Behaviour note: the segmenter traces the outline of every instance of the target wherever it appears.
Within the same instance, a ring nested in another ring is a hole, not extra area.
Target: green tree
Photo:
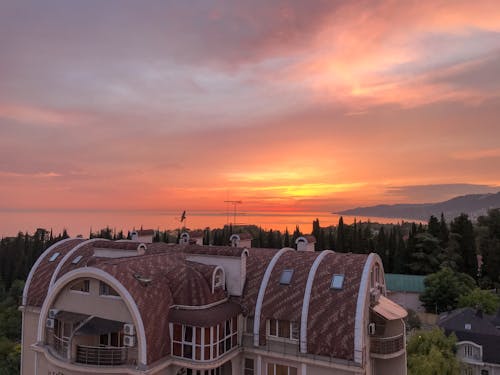
[[[345,230],[344,226],[343,217],[341,216],[338,223],[337,229],[336,248],[335,250],[340,252],[344,252],[346,251],[345,244]]]
[[[21,345],[13,342],[4,337],[0,337],[0,375],[6,375],[19,374],[20,369]]]
[[[412,239],[413,252],[410,255],[410,261],[408,265],[410,271],[414,274],[426,275],[435,272],[439,269],[440,262],[439,257],[442,252],[442,248],[439,246],[439,242],[437,238],[425,232],[423,233],[417,233]]]
[[[440,232],[440,225],[438,219],[434,216],[432,214],[429,220],[427,229],[428,233],[437,238],[439,238]]]
[[[466,274],[456,272],[449,268],[444,268],[437,272],[427,276],[424,281],[425,289],[420,298],[427,311],[433,313],[439,313],[455,309],[457,307],[460,296],[470,292],[476,287],[475,280]]]
[[[431,331],[419,331],[412,335],[408,342],[407,348],[408,360],[408,375],[459,375],[459,363],[455,356],[456,344],[456,336],[452,334],[448,338],[440,328],[436,328]]]
[[[487,290],[482,290],[478,288],[475,288],[467,294],[462,295],[459,297],[458,304],[459,307],[472,307],[481,310],[487,314],[494,314],[498,309],[500,305],[500,297]]]
[[[458,266],[458,271],[466,273],[472,277],[476,278],[478,274],[478,267],[477,260],[476,245],[473,224],[469,219],[467,214],[461,214],[452,221],[450,225],[450,235],[454,233],[458,246],[458,254],[462,257],[462,262]]]
[[[494,209],[489,211],[486,216],[480,216],[478,219],[478,223],[480,235],[478,236],[479,248],[483,258],[483,263],[481,270],[482,275],[486,280],[485,284],[491,286],[500,286],[500,209]]]

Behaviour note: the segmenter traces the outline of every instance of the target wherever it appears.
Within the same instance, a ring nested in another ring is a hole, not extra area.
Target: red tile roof
[[[145,327],[148,352],[148,364],[170,354],[169,321],[182,321],[199,324],[211,322],[237,310],[254,317],[257,298],[265,271],[278,250],[251,248],[247,260],[246,281],[242,297],[232,299],[235,303],[227,303],[196,312],[186,312],[185,307],[175,311],[175,306],[199,306],[210,305],[227,298],[226,292],[220,288],[212,294],[212,275],[216,266],[202,264],[185,258],[193,254],[238,257],[242,256],[244,249],[227,246],[170,245],[163,243],[148,244],[146,254],[120,258],[95,258],[94,248],[136,250],[138,242],[117,242],[97,240],[83,245],[65,263],[58,274],[58,278],[76,268],[91,266],[106,272],[115,278],[127,289],[137,305]],[[354,349],[354,328],[357,299],[363,267],[369,255],[335,253],[326,255],[320,264],[314,279],[310,301],[307,330],[307,348],[309,353],[352,360]],[[270,318],[300,322],[305,288],[310,269],[319,252],[299,252],[290,250],[282,254],[272,271],[264,296],[261,315],[260,343],[265,344],[265,321]],[[62,257],[84,240],[74,239],[55,247],[40,264],[33,277],[28,293],[27,305],[41,306],[46,296],[52,274]],[[333,274],[345,274],[342,290],[332,290],[330,285]],[[281,285],[279,281],[283,269],[294,269],[291,285]],[[56,252],[62,253],[55,262],[48,262],[49,256]],[[139,275],[152,281],[146,285],[133,275]],[[72,260],[79,255],[83,257],[76,265]]]

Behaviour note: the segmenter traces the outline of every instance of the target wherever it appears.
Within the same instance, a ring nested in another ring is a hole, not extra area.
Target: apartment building
[[[297,239],[298,248],[268,249],[252,248],[237,235],[231,236],[231,246],[202,246],[190,240],[188,233],[182,234],[180,244],[153,243],[146,233],[139,233],[133,241],[115,241],[75,238],[60,241],[45,251],[32,268],[23,293],[22,374],[88,374],[247,375],[406,374],[405,325],[406,311],[386,297],[384,271],[378,255],[310,251],[307,238]]]

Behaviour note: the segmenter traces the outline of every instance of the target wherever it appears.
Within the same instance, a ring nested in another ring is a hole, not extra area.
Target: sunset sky
[[[500,191],[500,7],[498,1],[115,1],[37,1],[1,1],[0,10],[0,215],[7,219],[9,212],[31,211],[224,209],[224,199],[243,200],[243,210],[289,211],[294,210],[333,210],[380,203],[440,201],[459,194]]]

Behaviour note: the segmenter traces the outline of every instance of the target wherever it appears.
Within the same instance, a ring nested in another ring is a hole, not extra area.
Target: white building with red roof
[[[304,251],[292,249],[257,249],[241,245],[242,238],[232,238],[233,246],[203,246],[186,241],[179,245],[77,238],[60,241],[45,251],[32,268],[23,295],[22,374],[155,374],[238,375],[406,374],[405,326],[406,311],[385,297],[386,291],[382,263],[376,254],[362,254]]]

